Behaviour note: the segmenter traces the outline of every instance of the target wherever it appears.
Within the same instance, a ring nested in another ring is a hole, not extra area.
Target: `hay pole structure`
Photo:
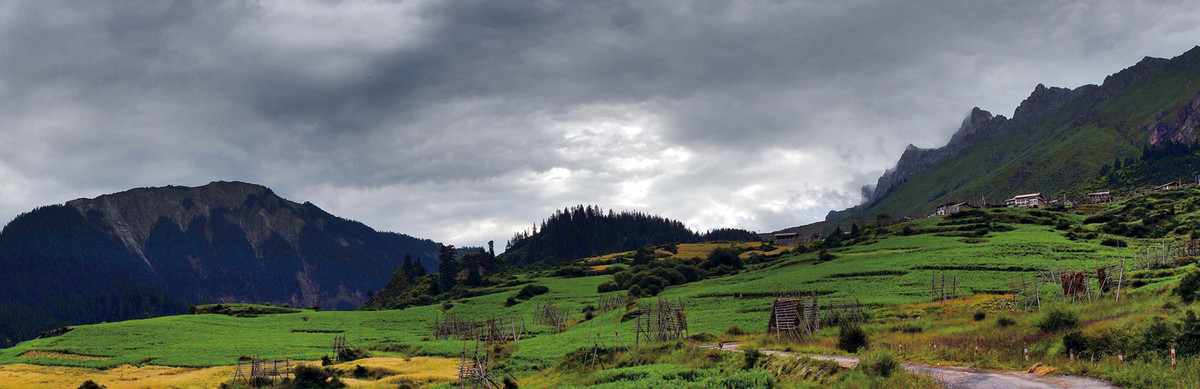
[[[792,340],[799,340],[803,338],[797,328],[803,331],[803,337],[813,339],[815,333],[820,330],[822,318],[817,296],[814,292],[809,296],[803,296],[779,298],[773,302],[767,327],[767,334],[774,332],[777,338],[781,340],[785,337]]]
[[[957,297],[957,275],[953,274],[947,275],[943,269],[940,273],[936,272],[931,275],[930,291],[932,301],[943,302]]]
[[[626,294],[613,294],[615,295],[601,296],[597,303],[597,308],[602,314],[616,309],[623,308],[634,300]]]
[[[659,297],[657,307],[651,310],[643,310],[642,314],[636,317],[635,336],[635,347],[639,346],[642,338],[648,342],[672,340],[687,337],[688,329],[686,317],[684,311],[685,307],[681,298],[674,302]]]
[[[534,312],[534,324],[542,324],[554,326],[560,332],[566,329],[570,319],[570,309],[565,307],[558,307],[552,303],[547,303],[538,305]]]
[[[464,319],[451,315],[446,315],[435,320],[433,327],[433,337],[438,340],[481,340],[487,343],[518,341],[524,336],[526,330],[524,318],[513,317],[509,318],[497,318],[494,314],[491,318],[480,321]]]
[[[353,347],[349,346],[344,335],[339,335],[334,337],[333,341],[332,350],[334,357],[334,361],[342,361],[342,356],[346,354],[348,350]]]
[[[499,388],[503,387],[502,382],[497,380],[493,374],[491,365],[492,359],[487,352],[480,354],[480,341],[476,340],[473,352],[468,355],[468,343],[464,341],[464,346],[461,356],[458,375],[459,385],[460,388]]]
[[[291,361],[287,359],[263,359],[254,358],[247,360],[239,360],[234,371],[233,378],[253,385],[279,379],[285,379],[292,378],[292,368]]]

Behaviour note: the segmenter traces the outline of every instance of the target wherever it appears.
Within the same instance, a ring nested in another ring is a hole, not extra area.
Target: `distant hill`
[[[875,186],[864,188],[865,204],[828,214],[826,221],[871,221],[878,213],[889,213],[892,217],[929,215],[938,204],[963,201],[999,203],[1017,194],[1037,192],[1056,197],[1065,192],[1073,192],[1087,181],[1111,168],[1115,161],[1136,160],[1147,149],[1166,147],[1170,143],[1190,143],[1195,141],[1200,114],[1200,46],[1172,59],[1146,57],[1135,65],[1107,77],[1101,85],[1086,85],[1074,89],[1038,87],[1017,109],[1012,120],[975,108],[947,145],[936,149],[921,149],[910,145],[896,166],[883,175]]]
[[[0,340],[10,344],[58,326],[183,313],[190,304],[220,302],[266,302],[308,307],[316,304],[328,309],[355,309],[374,291],[383,288],[392,272],[402,264],[405,253],[410,253],[429,269],[434,269],[438,243],[401,234],[378,232],[360,223],[331,215],[310,203],[299,204],[279,197],[266,187],[238,182],[215,182],[199,187],[144,188],[38,208],[15,218],[0,233]]]
[[[544,262],[556,263],[610,253],[634,250],[646,246],[670,243],[685,243],[710,240],[757,240],[757,235],[753,232],[735,229],[720,229],[701,234],[692,231],[678,221],[657,216],[634,212],[615,213],[611,210],[606,212],[598,206],[579,206],[558,211],[540,224],[540,229],[518,233],[508,241],[506,250],[500,257],[503,261],[513,264],[526,264]]]

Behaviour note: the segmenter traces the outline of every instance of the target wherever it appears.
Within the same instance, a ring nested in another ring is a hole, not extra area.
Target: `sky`
[[[894,164],[908,144],[931,148],[944,145],[974,106],[1008,117],[1037,84],[1070,87],[1096,83],[1147,56],[1172,58],[1200,43],[1200,8],[1187,1],[647,1],[93,1],[20,0],[0,2],[0,221],[37,207],[134,188],[237,180],[261,184],[296,202],[309,201],[332,213],[373,227],[459,245],[498,244],[560,209],[579,204],[650,213],[682,221],[692,229],[737,228],[766,232],[810,223],[862,201],[861,190]]]

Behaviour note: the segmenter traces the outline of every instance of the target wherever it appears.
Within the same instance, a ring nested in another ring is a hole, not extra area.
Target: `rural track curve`
[[[1013,371],[996,371],[954,366],[934,366],[906,362],[902,364],[906,370],[914,373],[928,375],[940,384],[948,388],[979,389],[1007,389],[1011,388],[1032,389],[1097,388],[1117,388],[1104,381],[1078,376],[1040,376],[1028,373]],[[858,363],[858,358],[835,356],[812,355],[808,358],[835,362],[844,367],[855,367]],[[717,349],[728,352],[742,352],[736,349],[737,343],[703,345],[702,348]],[[765,354],[790,356],[794,353],[772,350],[759,350]]]

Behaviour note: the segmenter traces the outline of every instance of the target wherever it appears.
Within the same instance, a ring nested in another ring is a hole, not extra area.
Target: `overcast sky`
[[[145,186],[200,185],[219,179],[264,184],[292,201],[310,201],[332,213],[383,229],[465,246],[504,241],[559,209],[580,203],[647,212],[682,221],[697,231],[728,226],[768,232],[820,220],[830,211],[859,204],[861,186],[872,182],[897,160],[907,144],[933,148],[944,144],[973,106],[1008,116],[1037,84],[1070,87],[1096,82],[1146,56],[1173,57],[1200,43],[1200,7],[1189,1],[607,1],[93,1],[0,1],[0,223],[39,206]]]

